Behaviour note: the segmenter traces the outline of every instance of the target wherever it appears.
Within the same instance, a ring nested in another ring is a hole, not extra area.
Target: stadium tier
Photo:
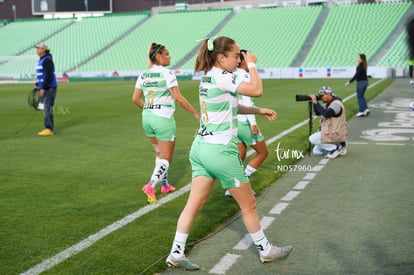
[[[124,14],[109,15],[102,17],[88,17],[81,20],[70,19],[70,26],[64,26],[59,29],[55,29],[55,33],[48,32],[44,34],[37,30],[56,22],[60,22],[60,20],[43,20],[35,21],[37,23],[37,29],[32,30],[32,32],[23,32],[27,36],[36,37],[36,41],[28,41],[23,45],[27,50],[24,54],[9,61],[4,64],[0,65],[0,71],[4,73],[17,73],[28,74],[33,73],[35,61],[26,60],[25,56],[32,56],[36,54],[33,46],[40,41],[45,41],[51,50],[54,59],[57,72],[66,72],[76,70],[76,67],[95,55],[100,51],[113,44],[132,28],[148,17],[148,13],[126,13]],[[9,25],[11,26],[22,24],[26,26],[26,22],[17,22]],[[9,39],[6,43],[13,44]],[[61,22],[68,22],[67,18]],[[4,56],[2,51],[0,55]]]
[[[363,4],[353,5],[337,5],[332,8],[311,50],[302,65],[304,67],[321,67],[330,66],[334,67],[347,66],[354,66],[358,53],[365,53],[368,59],[376,53],[389,37],[400,22],[403,16],[412,4],[409,2],[403,2],[399,3]]]
[[[114,70],[133,71],[142,70],[148,67],[148,51],[151,43],[154,42],[162,44],[168,48],[171,58],[171,67],[187,55],[191,50],[199,45],[199,41],[209,36],[212,30],[231,13],[231,9],[221,9],[219,10],[207,10],[176,12],[170,12],[160,13],[155,16],[153,16],[138,28],[132,32],[124,39],[90,62],[79,68],[79,71],[85,72],[92,71],[110,71]]]
[[[251,51],[258,55],[258,60],[257,62],[259,67],[289,67],[296,55],[300,52],[304,42],[316,21],[322,9],[322,6],[315,6],[311,7],[284,8],[268,9],[259,9],[241,10],[222,30],[220,34],[232,37],[238,42],[240,47]]]
[[[397,2],[393,3],[338,5],[332,7],[316,6],[281,8],[231,9],[216,9],[163,12],[151,16],[148,12],[138,12],[112,14],[101,17],[90,17],[81,19],[19,20],[0,28],[0,75],[11,74],[32,75],[37,57],[33,45],[44,40],[50,47],[55,60],[57,72],[79,73],[98,72],[133,72],[144,70],[148,65],[147,55],[150,44],[154,42],[166,45],[171,55],[171,68],[193,70],[196,54],[201,40],[214,35],[226,35],[235,39],[241,47],[254,52],[258,57],[258,66],[264,68],[274,68],[295,66],[310,67],[334,67],[355,66],[357,53],[366,53],[368,60],[375,54],[381,53],[377,59],[378,64],[369,64],[376,66],[386,66],[405,67],[407,63],[407,52],[404,33],[394,37],[395,41],[388,51],[379,52],[392,35],[412,7],[412,2]]]
[[[379,62],[377,66],[384,67],[405,67],[408,63],[407,64],[408,60],[407,57],[409,56],[409,52],[407,44],[407,36],[406,32],[403,32],[396,41],[390,49],[383,57]]]
[[[0,37],[1,41],[0,46],[0,56],[4,57],[7,56],[15,56],[24,52],[31,48],[41,40],[50,36],[72,23],[72,20],[49,20],[29,19],[27,20],[22,20],[15,23],[8,24],[0,29]],[[33,50],[30,54],[36,54]]]

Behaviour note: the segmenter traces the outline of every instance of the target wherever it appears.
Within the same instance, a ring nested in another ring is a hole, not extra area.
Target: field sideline
[[[36,133],[42,128],[42,114],[27,107],[26,98],[32,84],[0,85],[2,129],[0,136],[1,149],[0,170],[0,220],[0,265],[2,274],[14,274],[23,272],[75,244],[105,227],[146,205],[146,199],[140,190],[153,168],[154,154],[141,128],[140,111],[131,102],[134,82],[84,82],[60,84],[56,101],[56,136],[49,138],[39,138]],[[133,274],[140,272],[164,256],[169,251],[178,216],[186,200],[186,196],[181,196],[111,234],[87,249],[48,271],[44,274],[83,274],[87,273],[112,274],[116,273]],[[256,100],[256,105],[275,109],[280,116],[274,123],[258,118],[259,125],[266,139],[274,136],[307,118],[307,102],[294,102],[294,94],[316,93],[320,86],[329,85],[342,99],[354,93],[355,86],[344,88],[344,79],[310,80],[264,80],[265,95]],[[178,188],[185,186],[192,178],[187,154],[198,124],[193,117],[177,106],[176,118],[178,135],[174,159],[171,165],[169,180]],[[237,212],[237,205],[232,201],[224,200],[221,188],[215,188],[208,204],[196,221],[189,241],[196,241],[213,231]],[[271,153],[261,169],[251,180],[258,193],[282,174],[274,173],[275,161],[274,149],[276,145],[272,144],[268,147]],[[283,146],[306,150],[308,127],[306,125],[283,138]],[[197,107],[197,81],[180,81],[181,92]],[[367,99],[373,98],[393,81],[386,80],[367,91]],[[354,98],[346,102],[348,118],[356,113],[356,103]],[[166,268],[161,261],[150,269],[148,273],[158,272]]]

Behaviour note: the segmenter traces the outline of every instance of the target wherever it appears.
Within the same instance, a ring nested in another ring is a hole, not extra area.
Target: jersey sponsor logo
[[[206,126],[201,126],[201,127],[198,132],[197,134],[201,136],[213,135],[213,132],[209,131],[207,131]]]
[[[199,88],[199,95],[202,96],[207,96],[208,92],[208,88],[203,88],[205,87],[201,86]]]
[[[149,104],[145,104],[144,107],[144,109],[161,109],[161,105],[159,104],[151,105]]]
[[[159,85],[160,84],[156,81],[144,81],[143,86],[146,87],[158,87]]]
[[[158,72],[146,72],[142,75],[146,78],[158,78],[162,77],[162,73]]]
[[[212,77],[208,76],[203,76],[201,82],[206,83],[212,83]]]

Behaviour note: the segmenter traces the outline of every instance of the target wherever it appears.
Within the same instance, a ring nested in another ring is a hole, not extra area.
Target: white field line
[[[113,232],[121,228],[140,217],[146,214],[170,201],[175,199],[180,196],[186,193],[190,190],[190,183],[182,188],[171,194],[159,200],[157,204],[148,205],[131,214],[130,214],[123,218],[106,227],[76,244],[68,248],[52,257],[33,267],[22,274],[38,274],[45,271],[62,262],[72,256],[78,253],[87,248],[99,240]]]
[[[190,191],[191,184],[187,184],[187,185],[165,197],[159,200],[157,204],[150,205],[146,206],[131,214],[130,214],[123,218],[106,227],[94,234],[89,236],[85,239],[50,258],[40,263],[21,274],[25,275],[40,274],[40,273],[50,269],[56,265],[64,261],[70,257],[77,254],[83,250],[89,247],[99,240],[113,232],[132,222],[133,221],[172,200]],[[301,122],[273,137],[267,140],[266,143],[268,145],[283,137],[304,125],[308,124],[308,119]],[[370,88],[382,82],[385,79],[381,79],[367,87]],[[342,100],[345,102],[355,96],[355,92]],[[254,150],[250,150],[246,153],[246,157],[248,157],[254,153]]]
[[[209,272],[209,273],[216,274],[226,274],[227,269],[228,270],[236,263],[237,259],[241,257],[241,255],[233,254],[226,254],[220,261],[220,262],[215,265]]]

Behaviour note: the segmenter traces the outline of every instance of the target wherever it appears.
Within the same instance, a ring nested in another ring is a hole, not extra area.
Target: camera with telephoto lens
[[[296,95],[296,100],[297,102],[304,101],[310,101],[313,99],[308,95]],[[322,96],[320,94],[316,94],[315,96],[318,101],[321,100]]]

